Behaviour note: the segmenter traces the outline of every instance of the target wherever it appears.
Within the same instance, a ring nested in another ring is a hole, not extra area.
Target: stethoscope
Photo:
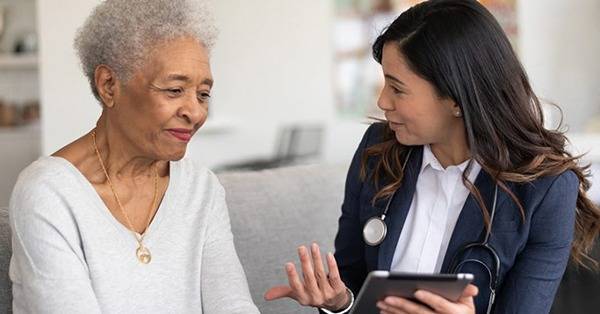
[[[483,242],[476,242],[468,244],[459,249],[452,259],[449,268],[451,273],[458,273],[463,266],[470,263],[474,263],[484,268],[489,277],[489,281],[490,295],[488,301],[488,305],[486,313],[491,313],[494,301],[498,278],[500,273],[500,259],[494,248],[489,244],[489,240],[491,233],[496,209],[498,192],[498,185],[495,186],[494,199],[490,219],[490,226],[486,232]],[[377,246],[383,242],[387,234],[387,227],[385,220],[390,205],[396,193],[396,189],[388,199],[387,203],[381,216],[376,216],[369,219],[365,224],[363,230],[363,236],[365,243],[371,246]],[[458,262],[460,257],[466,255],[466,252],[475,249],[480,249],[488,253],[494,264],[491,269],[481,260],[471,258]],[[412,151],[412,148],[408,153],[403,165],[402,170],[404,172]]]
[[[365,224],[363,230],[363,236],[364,240],[368,245],[372,246],[376,246],[383,242],[387,234],[387,226],[385,220],[391,202],[395,195],[397,190],[392,193],[392,194],[388,199],[387,203],[381,216],[380,217],[376,216],[369,219]],[[412,150],[412,149],[408,151],[407,156],[402,167],[403,174],[409,160]]]

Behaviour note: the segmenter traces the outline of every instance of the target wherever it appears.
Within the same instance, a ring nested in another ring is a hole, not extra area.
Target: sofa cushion
[[[337,220],[340,214],[345,178],[347,169],[347,165],[315,165],[313,166],[299,166],[254,172],[218,174],[218,176],[225,189],[237,251],[246,273],[253,298],[262,314],[315,313],[315,309],[300,307],[295,301],[288,299],[266,302],[263,298],[264,292],[272,286],[287,284],[287,279],[284,269],[285,263],[292,261],[298,266],[297,247],[301,245],[309,245],[313,242],[319,243],[324,251],[333,251],[333,242],[337,229]]]

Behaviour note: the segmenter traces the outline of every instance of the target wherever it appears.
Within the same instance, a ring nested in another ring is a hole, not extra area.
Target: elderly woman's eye
[[[205,103],[209,102],[210,98],[211,97],[209,93],[203,92],[202,93],[198,93],[198,98],[200,102]]]
[[[172,96],[178,96],[182,94],[183,94],[184,90],[180,88],[172,88],[165,90]]]

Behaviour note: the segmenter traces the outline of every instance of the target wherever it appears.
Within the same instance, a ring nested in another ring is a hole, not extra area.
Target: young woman
[[[575,263],[594,262],[586,255],[600,231],[600,209],[585,196],[589,185],[586,168],[579,165],[578,160],[565,150],[566,139],[563,132],[545,129],[540,102],[532,90],[527,77],[502,29],[490,13],[478,1],[456,0],[422,2],[402,14],[381,34],[373,45],[374,57],[382,66],[385,82],[377,105],[385,112],[386,121],[372,125],[367,131],[356,153],[348,173],[345,196],[335,244],[336,253],[327,257],[329,275],[325,271],[317,245],[298,249],[304,277],[301,281],[292,263],[286,266],[290,286],[275,287],[266,293],[267,300],[290,296],[304,305],[319,307],[326,312],[344,313],[351,308],[354,294],[359,291],[368,273],[373,270],[431,273],[472,273],[476,277],[458,302],[452,302],[430,292],[419,291],[414,295],[422,304],[398,297],[388,297],[377,305],[383,313],[546,313],[550,310],[554,296],[570,256]]]

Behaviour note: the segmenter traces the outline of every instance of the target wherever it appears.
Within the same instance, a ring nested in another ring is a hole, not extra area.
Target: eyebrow
[[[384,77],[399,84],[403,86],[407,86],[402,81],[395,77],[391,75],[387,74],[385,74]]]
[[[177,81],[190,82],[191,80],[188,76],[179,74],[171,74],[167,76],[167,80],[172,81]],[[202,84],[207,85],[210,87],[212,87],[214,83],[212,79],[207,78],[202,81]]]

